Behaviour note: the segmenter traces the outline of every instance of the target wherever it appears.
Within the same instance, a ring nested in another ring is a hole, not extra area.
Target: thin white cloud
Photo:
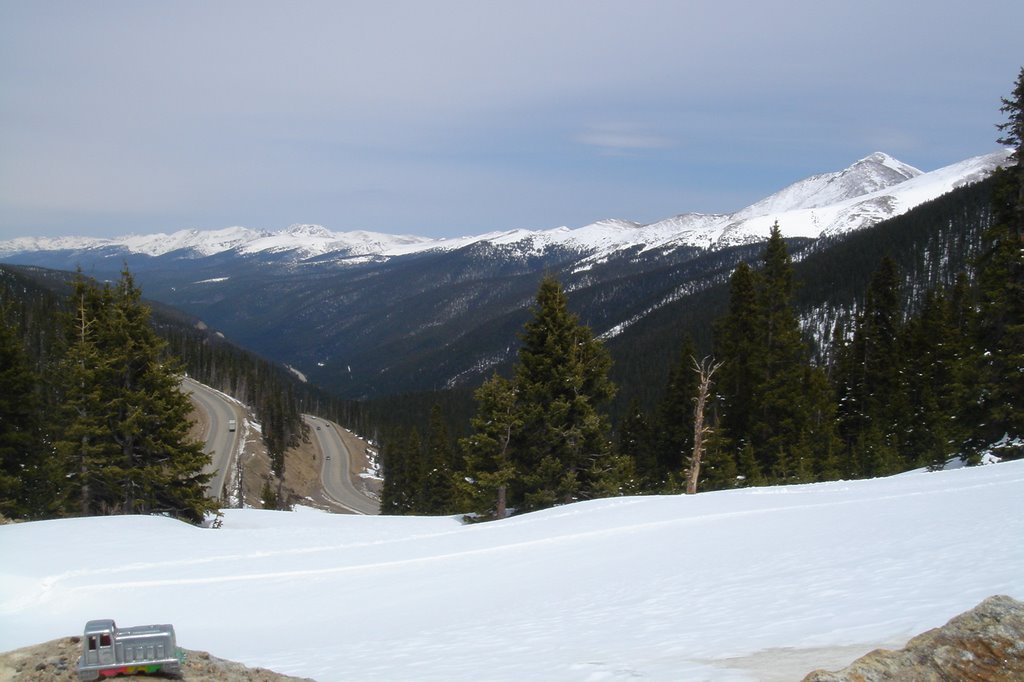
[[[608,153],[622,153],[646,150],[664,149],[674,146],[674,142],[671,138],[653,133],[635,124],[614,123],[591,126],[575,137],[576,141],[585,145],[597,147]]]

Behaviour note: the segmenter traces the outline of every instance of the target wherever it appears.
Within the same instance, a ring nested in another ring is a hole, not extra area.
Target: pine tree
[[[515,505],[525,510],[536,509],[593,495],[599,476],[608,469],[601,460],[610,454],[607,417],[599,409],[614,396],[615,388],[608,378],[611,359],[603,344],[568,311],[567,298],[557,280],[547,276],[542,282],[537,295],[534,317],[524,328],[515,381],[520,402],[523,425],[513,442],[512,453],[519,476],[515,490]]]
[[[720,398],[721,444],[739,453],[752,444],[751,425],[755,410],[754,403],[756,387],[762,383],[760,313],[758,302],[758,278],[746,263],[741,262],[735,269],[730,279],[729,311],[715,324],[715,354],[722,362],[718,383],[718,391]]]
[[[801,338],[799,324],[792,306],[793,286],[792,264],[777,222],[773,227],[765,250],[760,299],[761,325],[760,383],[755,388],[755,407],[751,432],[762,468],[773,473],[776,480],[798,482],[806,469],[803,460],[805,450],[801,449],[799,458],[794,456],[808,429],[809,410],[803,391],[804,368],[809,361],[809,349]]]
[[[655,468],[650,479],[654,490],[665,490],[672,474],[679,475],[683,472],[692,453],[694,437],[693,424],[693,406],[698,386],[698,377],[693,368],[692,359],[696,352],[692,337],[686,336],[683,341],[677,362],[669,369],[667,383],[664,394],[656,409],[655,430]]]
[[[903,448],[906,467],[927,465],[933,468],[942,468],[951,455],[960,451],[960,445],[967,436],[964,415],[969,403],[963,381],[964,367],[963,337],[956,328],[951,303],[939,292],[931,289],[926,295],[920,313],[907,323],[903,336],[903,375],[907,384],[908,408],[906,423],[901,430],[907,434]]]
[[[459,443],[464,454],[466,477],[466,494],[473,510],[481,515],[501,519],[507,515],[508,497],[508,488],[515,475],[515,467],[510,449],[514,436],[522,427],[515,387],[512,382],[495,374],[474,393],[477,403],[477,412],[470,422],[474,432]]]
[[[857,319],[853,340],[843,352],[846,356],[839,360],[840,372],[840,430],[858,474],[868,476],[886,475],[900,471],[903,467],[899,453],[902,419],[905,415],[904,396],[900,383],[901,360],[899,345],[901,323],[898,270],[894,261],[886,256],[872,276],[865,298],[864,309]]]
[[[118,452],[109,432],[105,411],[103,365],[107,362],[100,351],[97,340],[100,318],[109,304],[109,291],[103,293],[80,276],[74,282],[71,300],[72,310],[67,321],[67,349],[62,356],[57,374],[60,380],[57,418],[53,421],[60,427],[54,447],[61,461],[60,468],[62,475],[58,475],[61,511],[66,514],[94,515],[119,511],[116,502],[120,470]]]
[[[983,423],[975,446],[983,446],[1004,438],[1011,443],[1024,438],[1024,352],[1024,162],[1024,68],[1022,68],[1010,98],[1003,98],[1001,111],[1007,115],[1007,121],[998,126],[1003,135],[998,141],[1013,148],[1013,166],[996,172],[993,202],[993,222],[983,235],[983,248],[978,261],[978,286],[980,294],[980,308],[977,319],[977,336],[981,352],[979,367],[981,395],[980,418]],[[1001,448],[1000,456],[1017,457],[1024,454],[1024,446]]]
[[[1013,165],[1009,172],[1017,177],[1010,183],[1011,187],[1010,195],[1016,194],[1016,198],[1011,200],[1013,216],[1009,221],[1014,227],[1018,240],[1024,236],[1024,67],[1021,67],[1011,97],[1001,99],[1000,111],[1008,116],[1006,121],[997,125],[998,130],[1003,134],[996,141],[1011,148],[1012,152],[1010,160]]]
[[[738,469],[743,480],[743,487],[753,487],[763,485],[765,482],[763,473],[759,464],[754,450],[754,446],[750,443],[746,443],[740,451],[738,457]]]
[[[733,485],[720,477],[738,470],[744,485],[754,485],[766,479],[782,482],[810,481],[835,453],[824,401],[823,380],[810,366],[810,348],[802,338],[792,302],[794,287],[792,265],[779,226],[775,223],[765,248],[761,273],[754,273],[743,262],[735,269],[730,280],[729,310],[715,325],[715,355],[722,363],[718,381],[720,421],[709,461],[723,473],[715,473],[719,484]]]
[[[408,432],[398,431],[389,435],[385,440],[381,452],[384,481],[381,497],[381,513],[389,515],[404,515],[416,513],[416,496],[421,486],[422,474],[422,443],[418,431],[412,427]]]
[[[280,502],[277,490],[280,487],[272,485],[271,478],[269,475],[265,480],[261,490],[260,498],[263,509],[276,510],[280,508]]]
[[[286,465],[285,455],[290,448],[297,447],[309,428],[302,419],[298,403],[290,386],[283,386],[264,374],[254,382],[255,391],[250,395],[250,404],[254,404],[256,413],[262,421],[262,439],[267,448],[273,471],[282,484]]]
[[[449,514],[455,512],[456,491],[452,449],[440,406],[435,404],[431,411],[423,470],[416,512],[423,514]]]
[[[115,287],[98,288],[79,277],[74,286],[74,310],[69,321],[69,349],[65,359],[64,412],[69,418],[56,446],[64,455],[80,513],[165,513],[194,522],[199,522],[214,504],[206,498],[206,486],[212,476],[202,472],[209,460],[200,443],[188,441],[190,402],[180,391],[180,365],[163,354],[164,345],[149,325],[149,309],[141,303],[141,293],[126,270]]]
[[[745,482],[740,473],[737,460],[737,455],[731,448],[723,447],[722,442],[718,435],[718,428],[712,425],[712,434],[708,441],[707,451],[702,468],[702,476],[701,487],[706,491],[731,489],[742,486]]]
[[[659,475],[654,444],[655,431],[637,400],[632,399],[618,427],[616,452],[634,461],[634,467],[641,489],[648,491],[656,490]]]
[[[33,503],[35,488],[45,484],[45,478],[41,476],[43,451],[38,426],[38,402],[35,391],[38,380],[32,370],[7,306],[0,304],[0,384],[3,388],[0,392],[0,514],[12,517],[26,517],[38,512]]]
[[[804,370],[803,392],[809,412],[809,420],[802,444],[805,452],[809,453],[810,461],[805,464],[810,467],[805,476],[801,474],[803,480],[825,481],[838,479],[843,475],[840,457],[842,447],[837,428],[836,406],[833,388],[823,368],[808,366]]]

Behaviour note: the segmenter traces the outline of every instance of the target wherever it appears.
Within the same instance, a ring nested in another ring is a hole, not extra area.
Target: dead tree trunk
[[[506,495],[507,487],[504,483],[498,486],[497,495],[496,511],[495,518],[499,520],[507,517],[507,504]]]
[[[721,367],[722,363],[715,363],[709,355],[698,361],[692,357],[694,371],[696,371],[699,379],[697,395],[695,399],[694,418],[694,443],[687,480],[686,494],[696,494],[699,477],[701,462],[703,455],[705,437],[711,433],[711,428],[704,425],[704,417],[705,407],[712,383],[713,374]]]

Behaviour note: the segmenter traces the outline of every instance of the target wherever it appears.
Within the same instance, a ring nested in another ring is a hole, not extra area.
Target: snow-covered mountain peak
[[[736,218],[746,218],[773,213],[779,213],[798,209],[819,208],[848,200],[897,185],[911,178],[922,175],[922,171],[901,162],[881,152],[875,152],[840,171],[818,174],[792,184],[735,214]]]
[[[851,165],[851,168],[861,166],[872,165],[883,166],[891,169],[907,177],[912,177],[922,174],[920,170],[902,162],[887,154],[879,151],[869,155]]]
[[[633,221],[618,219],[604,219],[596,222],[592,225],[613,230],[633,230],[643,225]]]
[[[983,179],[1007,159],[1008,150],[1000,151],[972,158],[926,173],[887,157],[883,160],[873,155],[840,172],[815,176],[794,185],[733,215],[717,240],[720,245],[757,242],[766,238],[772,225],[777,220],[785,237],[815,237],[841,234],[869,226],[898,215],[960,187]],[[814,187],[816,182],[818,192],[807,192],[803,202],[792,201],[800,192]]]
[[[331,231],[321,225],[309,224],[293,224],[284,230],[284,234],[299,238],[332,239],[336,236]]]
[[[236,248],[255,239],[265,237],[268,233],[243,227],[237,226],[215,230],[186,229],[175,232],[169,235],[161,233],[149,235],[133,235],[111,241],[122,246],[133,252],[156,256],[176,251],[186,250],[201,255],[211,255]]]
[[[864,194],[896,185],[923,174],[921,170],[900,161],[882,152],[876,152],[858,161],[839,173],[839,181],[844,184],[846,189],[855,194]]]
[[[964,184],[981,180],[997,166],[1007,163],[1007,149],[925,173],[882,152],[874,152],[842,170],[814,175],[799,181],[735,213],[722,215],[686,213],[645,225],[625,220],[607,219],[576,228],[560,227],[544,230],[509,229],[473,236],[443,239],[362,231],[334,232],[321,225],[296,223],[276,233],[237,226],[220,230],[182,230],[171,234],[135,235],[114,239],[64,237],[52,239],[27,237],[0,243],[0,256],[43,251],[123,250],[155,256],[175,252],[201,257],[232,251],[239,254],[271,253],[298,262],[326,257],[339,263],[352,264],[379,257],[396,257],[431,249],[452,250],[475,244],[502,246],[506,255],[513,246],[523,252],[539,252],[559,246],[580,252],[584,260],[594,263],[616,252],[640,246],[645,249],[689,247],[712,248],[765,240],[776,219],[786,237],[832,235],[859,229],[904,212]]]

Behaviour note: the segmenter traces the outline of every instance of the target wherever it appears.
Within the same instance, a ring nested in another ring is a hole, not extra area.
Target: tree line
[[[68,463],[57,450],[67,420],[60,407],[69,397],[65,386],[68,352],[83,352],[93,340],[98,363],[129,351],[115,346],[119,342],[157,357],[146,366],[163,368],[179,382],[184,374],[237,398],[250,407],[261,425],[261,437],[272,460],[273,474],[283,477],[287,450],[304,437],[302,412],[311,412],[372,433],[367,411],[356,403],[336,399],[320,389],[300,382],[282,367],[242,349],[172,309],[142,301],[141,294],[126,268],[119,283],[102,285],[80,276],[40,268],[0,267],[0,384],[6,389],[0,393],[0,514],[24,518],[41,518],[77,514],[154,510],[153,503],[97,498],[90,504],[74,503],[70,485],[76,478],[65,473]],[[124,332],[115,339],[106,333],[115,319],[126,318],[129,309],[136,318],[131,334]],[[193,521],[202,516],[198,504],[192,512],[167,511]],[[114,484],[86,484],[84,492],[91,495]],[[163,396],[151,403],[158,406],[177,399]],[[179,425],[178,419],[167,419],[166,424]],[[105,465],[92,469],[114,471]],[[96,374],[96,381],[111,376]],[[181,418],[187,423],[188,409]],[[103,399],[112,400],[109,390]]]
[[[698,340],[680,337],[675,361],[658,363],[660,378],[644,391],[658,395],[650,405],[632,399],[613,427],[608,409],[619,390],[611,380],[609,351],[569,309],[567,295],[554,277],[543,279],[513,367],[478,387],[469,428],[453,436],[446,414],[437,406],[422,433],[409,425],[385,433],[382,454],[385,474],[384,513],[451,513],[472,510],[484,518],[609,495],[731,487],[882,475],[918,466],[939,466],[959,452],[973,459],[995,443],[1003,456],[1019,456],[1024,435],[1024,310],[1024,268],[1021,251],[1024,201],[1021,155],[1024,69],[1011,98],[1004,100],[1001,143],[1014,147],[1013,165],[996,173],[965,220],[985,223],[979,242],[964,245],[960,274],[919,292],[918,278],[904,276],[895,260],[882,257],[853,310],[833,318],[831,341],[816,350],[802,330],[793,301],[800,291],[779,225],[754,263],[741,262],[731,273],[724,312]],[[371,433],[374,411],[279,381],[281,369],[249,361],[208,335],[201,338],[170,325],[157,336],[129,272],[117,284],[100,286],[78,277],[66,302],[39,294],[5,298],[0,308],[0,488],[0,512],[27,518],[109,512],[166,513],[197,521],[210,506],[203,495],[202,452],[182,434],[188,411],[175,382],[183,370],[256,406],[279,474],[284,468],[283,451],[302,434],[300,412],[314,411]]]
[[[780,226],[775,226],[757,264],[739,263],[729,279],[727,311],[712,324],[712,356],[702,362],[690,337],[680,340],[677,360],[664,370],[664,383],[653,409],[632,401],[612,434],[606,407],[617,389],[608,378],[609,354],[569,310],[559,283],[549,276],[539,287],[532,318],[523,328],[518,359],[508,376],[495,375],[478,389],[470,436],[451,440],[437,409],[432,415],[425,440],[413,429],[398,433],[384,443],[384,513],[450,513],[471,510],[483,517],[502,517],[511,509],[528,511],[580,499],[633,493],[681,491],[692,476],[701,490],[885,475],[921,466],[940,467],[957,454],[974,463],[991,448],[1004,458],[1020,457],[1024,448],[1024,278],[1024,179],[1021,156],[1024,68],[1011,98],[1004,100],[1000,142],[1014,148],[1013,163],[991,178],[985,206],[970,219],[986,222],[978,244],[965,245],[958,276],[924,289],[902,275],[894,259],[882,257],[855,307],[832,321],[833,336],[818,350],[802,331],[793,301],[798,285]],[[701,402],[701,388],[709,389],[711,369],[715,368],[713,393]]]
[[[17,302],[6,296],[0,303],[0,382],[4,387],[0,401],[0,512],[11,517],[34,518],[118,513],[165,514],[198,523],[216,504],[205,496],[211,475],[202,471],[209,461],[200,444],[189,439],[191,402],[180,392],[181,364],[165,352],[166,344],[150,326],[150,314],[130,273],[125,271],[118,282],[101,286],[79,275],[73,282],[64,307],[56,296],[38,292]]]

